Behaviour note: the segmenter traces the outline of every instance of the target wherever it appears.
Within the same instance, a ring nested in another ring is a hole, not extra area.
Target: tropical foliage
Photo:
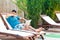
[[[18,6],[19,9],[24,10],[22,11],[29,13],[27,14],[27,18],[28,18],[32,20],[31,24],[33,27],[37,27],[38,22],[40,17],[40,14],[44,14],[49,16],[55,20],[56,17],[54,11],[59,10],[60,12],[60,0],[14,0],[17,2],[13,2]]]
[[[32,20],[31,25],[36,28],[39,20],[40,16],[42,9],[41,11],[42,7],[42,2],[44,1],[40,0],[36,1],[38,0],[27,0],[27,6],[28,18]]]
[[[53,19],[55,20],[56,17],[54,11],[56,10],[60,10],[59,4],[60,6],[60,0],[45,0],[43,6],[43,8],[42,13],[48,15]]]
[[[19,9],[23,10],[24,11],[28,10],[27,9],[26,4],[27,4],[27,0],[14,0],[13,3],[15,3]]]

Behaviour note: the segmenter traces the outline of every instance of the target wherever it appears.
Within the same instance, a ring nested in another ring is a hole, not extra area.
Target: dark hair
[[[13,10],[11,11],[16,13],[16,10]]]

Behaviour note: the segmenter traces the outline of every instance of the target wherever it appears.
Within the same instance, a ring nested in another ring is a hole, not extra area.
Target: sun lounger
[[[7,15],[2,15],[3,19],[4,22],[7,27],[7,29],[10,29],[11,31],[12,28],[8,22],[7,21],[5,17]],[[31,33],[35,35],[38,34],[38,33],[30,31],[24,30],[19,30],[23,32]],[[44,34],[46,32],[42,32],[41,30],[40,34]],[[31,23],[27,24],[30,25],[30,24]],[[29,22],[31,21],[30,19]],[[16,29],[15,31],[17,31]],[[28,21],[27,20],[27,22],[28,22]]]
[[[34,35],[34,34],[23,32],[11,30],[7,30],[4,23],[3,22],[1,18],[1,14],[0,17],[0,34],[9,35],[16,37],[17,39],[18,40],[18,39],[23,40],[27,40],[25,37],[31,38],[30,39],[31,40],[35,39],[31,37],[35,36]]]
[[[43,20],[44,20],[49,24],[53,26],[60,26],[60,23],[57,23],[48,16],[44,15],[40,15]]]
[[[2,15],[3,18],[2,18],[7,29],[12,30],[13,30],[13,29],[7,21],[5,17],[7,15]],[[33,33],[37,34],[35,33],[37,32],[33,32],[25,30],[20,30],[18,31],[23,31]],[[19,30],[14,30],[17,31]],[[26,22],[25,24],[27,24]],[[28,25],[29,25],[29,24],[28,23]]]
[[[4,22],[7,27],[7,29],[11,29],[9,30],[13,29],[7,21],[5,17],[7,15],[2,15],[3,19]],[[30,25],[31,20],[26,20],[26,23],[24,24]],[[22,31],[26,31],[28,30],[20,30]],[[45,32],[41,32],[40,34],[44,33]],[[35,33],[36,35],[36,32],[32,32],[32,33]],[[28,32],[31,32],[32,31],[29,31]]]
[[[60,21],[60,13],[56,13],[56,15],[59,21]]]

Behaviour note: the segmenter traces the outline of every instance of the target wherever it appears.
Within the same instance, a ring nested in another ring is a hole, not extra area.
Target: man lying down
[[[26,24],[23,24],[20,22],[25,21],[27,20],[24,18],[19,17],[14,9],[13,11],[12,9],[12,12],[7,14],[6,17],[6,19],[13,29],[14,30],[29,30],[29,29],[35,32],[41,32],[42,31],[42,27],[41,27],[37,29],[36,29],[31,26]]]

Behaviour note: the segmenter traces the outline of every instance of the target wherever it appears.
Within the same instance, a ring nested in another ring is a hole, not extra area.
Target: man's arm
[[[26,19],[22,17],[19,18],[20,22],[22,22],[26,21]]]
[[[23,20],[26,21],[26,19],[21,17],[19,18]]]

